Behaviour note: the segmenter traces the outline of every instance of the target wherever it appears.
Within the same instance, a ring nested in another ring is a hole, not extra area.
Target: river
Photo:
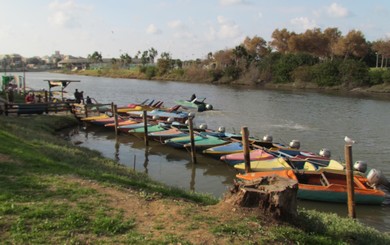
[[[187,99],[194,93],[199,97],[205,97],[207,103],[212,104],[215,110],[196,113],[195,124],[205,123],[214,130],[223,125],[229,132],[239,132],[242,126],[247,126],[251,135],[260,138],[267,134],[273,136],[274,141],[287,144],[293,139],[300,140],[301,149],[317,152],[324,147],[330,149],[333,159],[344,161],[344,137],[348,136],[357,141],[353,146],[353,161],[362,160],[366,161],[369,167],[379,169],[390,179],[390,100],[361,96],[331,93],[303,91],[280,91],[240,87],[176,82],[172,81],[156,81],[79,76],[40,72],[38,73],[26,73],[26,85],[34,89],[48,89],[47,79],[63,79],[80,80],[80,83],[71,83],[65,90],[72,94],[76,88],[84,92],[84,98],[88,95],[101,103],[109,103],[113,102],[119,106],[151,99],[164,101],[165,107],[173,106],[176,99]],[[80,141],[82,146],[100,151],[104,155],[132,168],[147,173],[151,178],[173,186],[213,195],[220,198],[232,184],[236,173],[235,169],[219,161],[206,156],[197,155],[198,163],[193,166],[188,152],[175,149],[153,142],[146,149],[142,139],[127,135],[114,136],[114,132],[99,128],[86,128],[80,127],[72,133],[72,142]],[[361,206],[356,206],[357,219],[382,231],[390,231],[390,206]],[[347,216],[347,205],[303,201],[299,201],[299,206],[329,212],[334,212],[342,216]]]

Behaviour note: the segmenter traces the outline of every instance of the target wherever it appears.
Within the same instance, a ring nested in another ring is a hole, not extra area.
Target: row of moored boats
[[[228,133],[222,126],[216,130],[208,129],[206,123],[194,128],[194,146],[197,152],[202,153],[225,162],[238,170],[237,178],[244,181],[256,179],[271,175],[277,175],[298,181],[298,197],[302,199],[333,202],[347,202],[347,193],[345,165],[331,158],[330,150],[324,148],[318,154],[300,149],[300,141],[294,140],[288,145],[273,142],[272,136],[267,135],[260,139],[250,138],[250,166],[251,172],[245,174],[245,160],[243,150],[242,138],[240,134]],[[191,149],[191,140],[187,123],[188,118],[192,116],[190,112],[184,111],[179,111],[180,106],[175,106],[171,108],[162,108],[157,102],[153,104],[133,104],[118,108],[117,129],[123,132],[143,137],[145,133],[145,125],[143,121],[144,110],[148,119],[147,126],[148,138],[159,142],[168,146],[180,149]],[[388,202],[388,192],[390,184],[379,170],[367,168],[367,164],[363,161],[359,161],[354,164],[354,180],[355,202],[359,204],[382,204]],[[81,118],[83,121],[109,128],[116,125],[113,116],[107,113],[94,117]]]

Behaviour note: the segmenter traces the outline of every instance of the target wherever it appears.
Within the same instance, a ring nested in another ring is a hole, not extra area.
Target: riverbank
[[[249,83],[242,80],[232,81],[228,83],[217,83],[209,81],[205,81],[194,79],[189,79],[184,77],[179,74],[171,74],[168,76],[154,76],[149,80],[166,81],[168,80],[173,81],[177,81],[195,83],[210,83],[220,85],[225,85],[249,87],[261,88],[275,90],[289,90],[312,91],[328,93],[333,93],[356,96],[362,96],[380,99],[390,100],[390,83],[385,83],[368,87],[347,87],[343,86],[321,87],[313,83],[298,82],[284,83],[263,82]],[[119,69],[114,70],[112,69],[104,69],[100,70],[94,70],[62,71],[57,71],[58,73],[73,74],[89,76],[134,79],[150,79],[143,73],[139,72],[137,69],[133,70]]]
[[[59,137],[56,131],[78,123],[71,116],[44,116],[0,117],[0,139],[2,143],[0,147],[0,208],[0,239],[7,243],[55,244],[64,243],[166,244],[244,244],[261,243],[284,244],[289,243],[312,244],[338,244],[342,243],[365,244],[385,244],[390,242],[390,235],[381,233],[352,220],[339,218],[335,215],[318,213],[314,211],[300,210],[297,219],[290,223],[278,222],[264,216],[256,210],[241,209],[203,194],[186,192],[176,188],[169,187],[151,180],[144,174],[138,173],[101,156],[99,152],[76,146],[72,143]]]

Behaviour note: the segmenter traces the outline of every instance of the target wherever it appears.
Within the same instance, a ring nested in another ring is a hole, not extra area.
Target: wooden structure
[[[61,86],[61,100],[64,101],[64,97],[63,96],[64,90],[70,83],[75,82],[80,82],[80,80],[58,80],[52,79],[54,80],[43,80],[47,82],[48,82],[49,88],[49,100],[51,100],[51,90],[52,88],[57,86]]]
[[[33,103],[29,104],[21,103],[5,103],[4,106],[4,113],[7,117],[10,114],[19,115],[17,116],[24,114],[43,114],[63,112],[71,112],[71,105],[68,103],[61,102],[59,103]]]

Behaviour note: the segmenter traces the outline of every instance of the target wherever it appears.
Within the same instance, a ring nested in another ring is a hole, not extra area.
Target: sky
[[[243,42],[246,37],[258,36],[270,42],[273,30],[285,28],[296,33],[303,33],[308,29],[319,28],[323,30],[330,27],[337,27],[345,35],[352,30],[360,30],[368,41],[390,38],[390,27],[389,23],[390,9],[390,1],[384,0],[275,0],[109,0],[0,0],[0,54],[19,54],[25,57],[52,55],[57,50],[62,54],[80,57],[86,57],[96,51],[102,54],[103,58],[116,58],[126,53],[133,57],[139,51],[157,49],[159,58],[162,52],[169,52],[172,58],[185,60],[203,58],[210,52],[233,48]]]

